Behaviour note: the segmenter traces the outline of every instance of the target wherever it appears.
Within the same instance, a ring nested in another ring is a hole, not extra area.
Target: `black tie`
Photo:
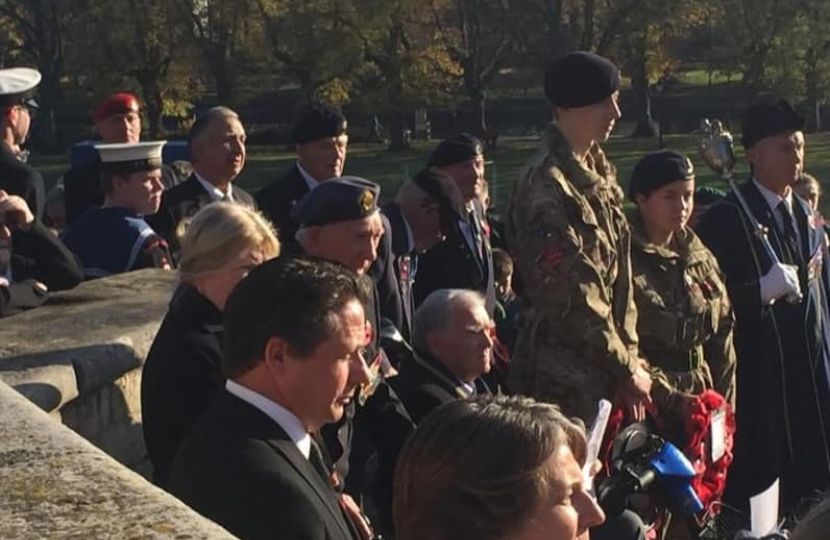
[[[798,244],[798,239],[793,224],[793,218],[785,201],[782,201],[777,208],[781,216],[783,223],[783,230],[786,242],[792,255],[792,260],[796,262],[801,260],[800,251]]]
[[[308,459],[310,463],[321,477],[326,485],[332,486],[332,479],[331,472],[326,463],[320,448],[312,436],[311,441],[309,455]]]

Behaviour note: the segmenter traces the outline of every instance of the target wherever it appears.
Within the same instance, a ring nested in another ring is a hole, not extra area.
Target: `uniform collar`
[[[593,190],[608,183],[616,183],[616,169],[606,158],[604,153],[598,145],[594,144],[588,153],[584,162],[577,159],[570,145],[555,122],[550,122],[547,127],[543,138],[545,146],[557,159],[564,170],[566,178],[582,192]]]
[[[753,177],[752,181],[759,192],[767,204],[773,212],[776,212],[781,202],[785,202],[787,208],[792,216],[793,211],[793,190],[788,187],[787,194],[783,197],[764,186]]]
[[[320,182],[310,175],[306,169],[302,166],[298,160],[296,163],[296,167],[306,184],[309,190],[313,190]]]

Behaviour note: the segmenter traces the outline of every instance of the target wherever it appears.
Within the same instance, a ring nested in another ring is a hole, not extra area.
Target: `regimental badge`
[[[811,258],[807,266],[807,277],[808,281],[813,281],[813,280],[821,277],[823,269],[823,259],[821,250],[817,250],[815,254]]]
[[[411,283],[411,262],[409,256],[404,256],[400,258],[398,279],[402,294],[407,296]]]
[[[375,205],[375,198],[373,192],[367,189],[363,191],[360,200],[360,204],[363,211],[367,214],[372,211]]]

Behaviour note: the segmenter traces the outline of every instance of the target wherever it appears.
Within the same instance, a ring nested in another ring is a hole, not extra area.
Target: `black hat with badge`
[[[29,68],[10,68],[8,69],[0,69],[0,107],[10,107],[23,104],[33,108],[37,108],[37,104],[33,98],[34,93],[37,86],[41,80],[41,75],[37,70]]]
[[[745,149],[749,149],[762,139],[783,133],[792,132],[803,130],[805,122],[802,116],[784,99],[773,102],[762,102],[753,104],[745,111],[742,122],[742,135],[741,142]]]
[[[633,201],[638,194],[647,196],[664,186],[677,181],[685,181],[694,179],[694,168],[692,162],[685,154],[670,150],[662,150],[645,155],[635,166],[632,175],[628,195],[629,199]]]
[[[292,132],[292,139],[295,144],[305,144],[318,139],[329,137],[336,137],[346,133],[347,127],[347,118],[339,111],[330,107],[320,106],[314,106],[303,111],[295,123]]]
[[[620,75],[618,67],[607,59],[592,53],[581,51],[576,51],[565,54],[553,62],[545,73],[544,84],[544,92],[549,101],[553,105],[564,109],[585,107],[600,102],[619,89],[620,81]]]
[[[347,221],[357,220],[371,215],[379,211],[377,204],[381,186],[362,178],[353,176],[345,176],[335,179],[331,179],[320,183],[307,193],[292,210],[291,216],[301,227],[318,226]]]
[[[483,156],[483,145],[480,139],[468,133],[460,133],[440,142],[428,159],[427,167],[444,167],[467,161],[479,156]]]

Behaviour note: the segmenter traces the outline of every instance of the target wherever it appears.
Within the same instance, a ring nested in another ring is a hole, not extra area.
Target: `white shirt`
[[[198,181],[209,195],[213,202],[223,200],[226,194],[224,193],[214,185],[206,180],[198,173],[194,171],[194,175]],[[229,182],[227,190],[227,199],[231,202],[235,202],[233,195],[233,186]]]
[[[303,178],[309,190],[312,190],[320,183],[306,171],[302,166],[298,160],[295,165]]]
[[[311,439],[303,424],[292,412],[258,393],[231,380],[227,380],[226,385],[227,391],[261,411],[268,416],[285,431],[306,459],[309,458],[311,443]]]
[[[789,188],[786,196],[782,197],[759,183],[756,179],[752,178],[754,183],[772,211],[775,220],[781,231],[785,230],[784,229],[783,217],[778,209],[781,202],[784,202],[790,214],[792,225],[796,235],[797,242],[801,245],[801,240],[799,226],[794,213],[793,207],[795,203],[793,199],[793,190]]]

